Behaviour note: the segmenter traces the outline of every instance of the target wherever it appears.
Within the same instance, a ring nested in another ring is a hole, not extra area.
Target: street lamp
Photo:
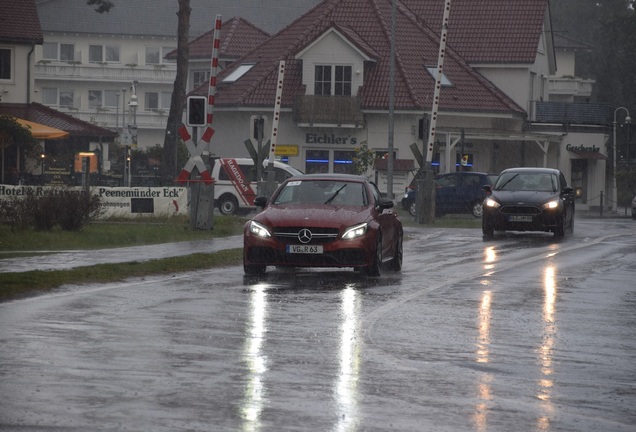
[[[613,128],[613,169],[614,173],[613,180],[613,203],[612,205],[613,211],[617,211],[617,185],[616,181],[617,167],[617,145],[616,141],[617,121],[617,114],[619,110],[625,110],[626,116],[624,120],[624,124],[631,124],[631,119],[629,115],[629,111],[624,107],[619,107],[614,111]]]

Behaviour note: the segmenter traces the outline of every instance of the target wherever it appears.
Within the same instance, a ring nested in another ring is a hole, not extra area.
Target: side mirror
[[[563,189],[563,193],[566,195],[573,195],[574,193],[574,189],[571,187],[566,187]]]
[[[261,207],[262,208],[266,207],[267,201],[268,198],[264,196],[259,196],[254,199],[254,203],[257,207]]]
[[[492,188],[491,185],[483,185],[482,188],[482,190],[487,194],[485,195],[490,196],[492,192]]]

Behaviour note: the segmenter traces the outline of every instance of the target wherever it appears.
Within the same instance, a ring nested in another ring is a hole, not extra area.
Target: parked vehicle
[[[239,211],[247,212],[256,208],[254,201],[257,192],[256,169],[252,158],[222,158],[216,160],[212,170],[212,177],[215,181],[215,205],[223,215],[236,215]],[[282,162],[274,161],[275,180],[278,185],[288,178],[294,176],[302,175],[302,172]],[[269,161],[265,160],[263,164],[264,168],[268,167]],[[262,180],[265,180],[265,168],[262,172]]]
[[[512,168],[503,171],[494,186],[484,186],[485,191],[490,194],[484,201],[482,223],[482,228],[484,239],[491,239],[495,231],[538,231],[553,232],[556,238],[563,238],[566,231],[573,232],[575,207],[573,187],[568,187],[564,175],[559,170],[544,168]]]
[[[493,185],[497,178],[497,174],[492,174],[477,172],[457,172],[437,175],[435,181],[436,198],[435,207],[435,213],[437,217],[452,213],[471,213],[474,217],[478,218],[482,216],[482,207],[483,201],[486,195],[482,188],[486,185]],[[415,188],[409,187],[406,192],[402,200],[402,208],[409,211],[412,216],[415,216],[415,202],[416,192]]]
[[[636,220],[636,195],[635,195],[632,201],[631,208],[632,215],[632,219]]]
[[[401,271],[403,248],[403,230],[401,221],[393,210],[393,201],[381,197],[378,187],[363,177],[343,174],[312,174],[287,179],[268,200],[264,197],[256,197],[255,204],[264,208],[244,226],[244,272],[249,275],[265,273],[267,266],[290,267],[352,267],[372,276],[378,276],[384,264],[394,271]]]

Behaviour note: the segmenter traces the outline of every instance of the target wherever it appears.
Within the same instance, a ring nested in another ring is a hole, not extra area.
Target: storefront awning
[[[50,140],[59,139],[64,139],[68,137],[69,133],[62,130],[26,120],[20,118],[16,118],[16,121],[22,125],[28,127],[30,130],[32,135],[37,139],[46,139]]]
[[[580,159],[588,159],[599,160],[603,160],[607,159],[607,156],[599,152],[571,152],[574,153]]]

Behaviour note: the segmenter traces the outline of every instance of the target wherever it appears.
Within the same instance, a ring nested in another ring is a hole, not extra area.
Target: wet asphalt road
[[[368,280],[349,270],[270,270],[265,278],[245,279],[240,266],[108,285],[64,287],[53,294],[0,304],[0,431],[546,431],[634,431],[636,427],[636,224],[629,219],[577,220],[575,234],[558,243],[545,234],[509,234],[484,243],[479,230],[408,228],[403,271]]]

